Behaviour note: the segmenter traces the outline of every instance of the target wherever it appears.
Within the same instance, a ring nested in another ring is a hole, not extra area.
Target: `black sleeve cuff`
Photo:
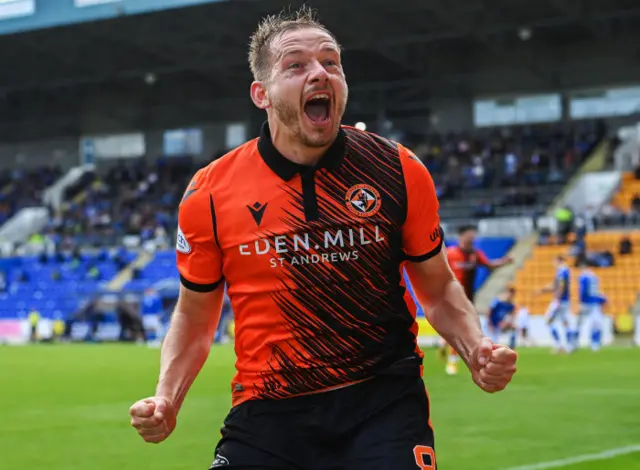
[[[406,255],[405,253],[404,259],[411,262],[417,262],[415,263],[426,261],[432,258],[441,252],[444,242],[444,234],[442,228],[440,228],[440,241],[438,245],[434,249],[429,252],[425,254],[414,256]]]
[[[222,278],[216,282],[209,284],[200,284],[194,283],[188,280],[181,275],[180,276],[180,280],[183,286],[190,290],[201,293],[206,293],[214,291],[223,281],[223,278]]]

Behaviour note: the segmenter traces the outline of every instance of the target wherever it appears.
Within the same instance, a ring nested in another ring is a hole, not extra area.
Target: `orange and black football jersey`
[[[252,399],[277,399],[326,390],[385,374],[422,374],[422,355],[416,340],[415,304],[404,286],[402,271],[404,262],[428,260],[442,249],[443,240],[434,185],[429,172],[411,152],[395,142],[346,126],[341,128],[335,141],[316,167],[301,166],[285,158],[274,148],[266,122],[260,136],[196,172],[180,204],[177,255],[181,281],[189,289],[206,292],[225,282],[235,316],[236,373],[232,385],[233,405]]]

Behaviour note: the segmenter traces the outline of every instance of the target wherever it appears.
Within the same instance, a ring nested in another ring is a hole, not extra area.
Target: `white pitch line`
[[[585,454],[563,459],[516,467],[512,467],[506,470],[540,470],[564,467],[570,465],[586,462],[593,461],[610,459],[619,456],[633,453],[640,452],[640,445],[633,445],[631,446],[621,447],[593,454]]]

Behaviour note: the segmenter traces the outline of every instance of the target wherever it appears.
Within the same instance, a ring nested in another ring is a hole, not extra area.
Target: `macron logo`
[[[176,245],[176,250],[184,254],[188,254],[190,253],[192,249],[180,227],[178,227]]]
[[[258,226],[260,226],[267,204],[268,203],[262,204],[258,202],[254,202],[253,206],[246,205],[252,215],[255,222]]]

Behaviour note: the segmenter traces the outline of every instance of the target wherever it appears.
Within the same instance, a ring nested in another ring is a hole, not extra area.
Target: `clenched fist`
[[[470,365],[473,380],[484,392],[493,393],[503,390],[511,380],[516,371],[517,353],[505,346],[494,344],[490,339],[485,337],[481,341],[473,355]]]
[[[133,404],[129,411],[131,418],[131,424],[145,441],[151,443],[159,443],[165,440],[173,431],[176,425],[176,411],[175,407],[171,401],[164,397],[151,397],[139,401]]]

